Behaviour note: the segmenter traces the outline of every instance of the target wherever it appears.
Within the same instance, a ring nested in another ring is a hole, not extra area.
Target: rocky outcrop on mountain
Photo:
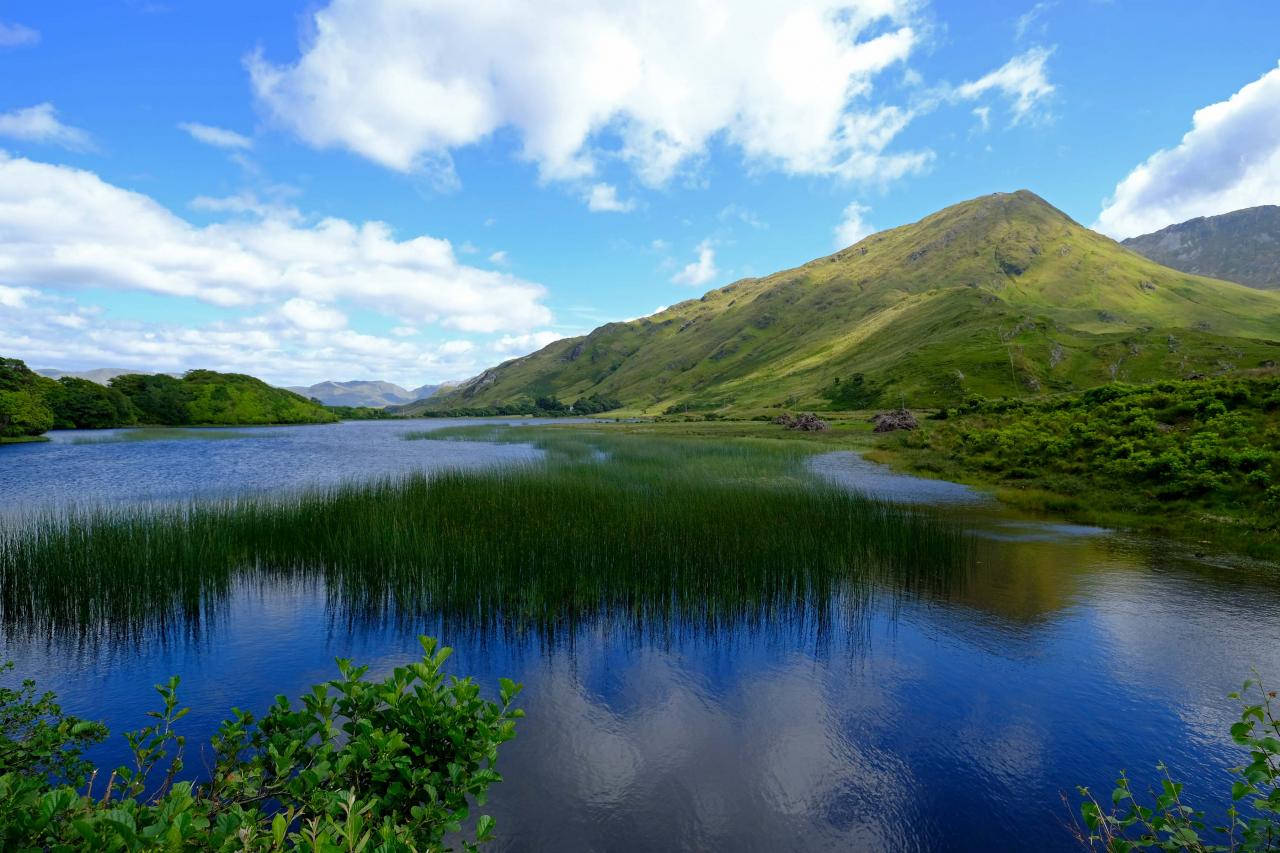
[[[1167,227],[1156,232],[1122,241],[1122,245],[1154,261],[1181,271],[1235,282],[1260,289],[1280,289],[1280,205],[1249,208],[1212,217],[1201,217]],[[1155,285],[1146,283],[1153,291]]]

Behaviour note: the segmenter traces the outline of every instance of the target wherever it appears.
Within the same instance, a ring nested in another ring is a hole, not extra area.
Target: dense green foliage
[[[1160,382],[1148,385],[1105,385],[1082,393],[1038,400],[973,401],[944,413],[947,420],[929,422],[924,430],[892,439],[902,451],[916,451],[916,465],[946,475],[967,471],[1014,487],[1038,489],[1078,498],[1092,507],[1170,519],[1194,513],[1219,526],[1228,522],[1273,537],[1280,533],[1280,376]]]
[[[326,410],[342,420],[374,420],[395,419],[402,416],[386,408],[363,406],[327,405],[313,398],[313,402],[323,405]]]
[[[174,727],[188,711],[177,703],[178,677],[156,687],[164,704],[149,727],[126,734],[135,762],[104,776],[80,758],[84,748],[108,735],[103,726],[64,715],[51,694],[37,695],[30,680],[18,689],[0,688],[0,847],[7,851],[281,851],[424,851],[441,849],[446,837],[461,834],[473,802],[483,806],[488,788],[502,779],[493,768],[499,746],[513,737],[521,711],[511,706],[521,687],[503,678],[497,703],[484,700],[471,678],[446,677],[441,669],[451,650],[424,636],[422,660],[396,669],[382,681],[365,680],[367,669],[339,659],[340,678],[314,687],[296,707],[281,695],[260,719],[235,709],[212,740],[209,778],[199,782],[181,781],[185,740]],[[492,818],[480,816],[475,825],[476,842],[488,841],[495,827]]]
[[[53,427],[54,414],[45,399],[42,387],[43,378],[34,373],[21,360],[0,358],[0,440],[38,436]]]
[[[55,381],[35,374],[20,360],[0,359],[0,439],[38,435],[50,429],[87,429],[142,425],[255,425],[289,423],[324,423],[339,420],[339,416],[320,405],[293,392],[273,387],[251,376],[200,370],[189,371],[181,379],[162,374],[151,375],[129,374],[113,377],[109,387],[74,377],[63,377]]]
[[[515,402],[480,407],[462,406],[422,410],[415,404],[411,407],[401,407],[396,411],[413,412],[415,416],[430,417],[457,417],[461,418],[531,416],[542,417],[587,416],[621,408],[622,403],[615,398],[593,394],[575,399],[572,403],[565,403],[553,395],[539,397],[534,400],[522,399]]]
[[[760,278],[745,279],[644,318],[601,326],[587,335],[553,342],[538,352],[503,363],[449,391],[405,407],[408,412],[492,407],[553,394],[564,400],[594,394],[620,398],[627,413],[657,414],[667,410],[750,412],[779,405],[807,410],[828,408],[831,386],[859,372],[892,403],[917,407],[954,405],[972,395],[1026,396],[1083,389],[1114,381],[1139,381],[1249,369],[1280,360],[1280,295],[1177,272],[1151,261],[1080,225],[1032,194],[1025,191],[984,197],[955,205],[917,222],[870,236],[854,246],[796,268]]]
[[[0,530],[0,626],[18,634],[65,632],[99,639],[151,628],[177,630],[218,614],[220,604],[239,586],[267,578],[322,581],[339,619],[440,618],[456,631],[531,630],[554,638],[588,620],[614,620],[636,629],[732,627],[811,604],[817,609],[862,600],[876,587],[891,595],[946,589],[961,579],[970,555],[968,539],[955,527],[929,513],[890,506],[813,482],[804,465],[811,445],[777,440],[656,439],[576,429],[519,427],[426,432],[425,438],[463,437],[537,443],[547,454],[545,461],[501,469],[349,485],[277,498],[254,497],[160,508],[128,507],[38,518]]]
[[[74,377],[62,377],[46,388],[45,398],[54,414],[54,429],[96,429],[132,425],[138,421],[138,409],[119,388],[103,386],[91,381]]]
[[[1280,849],[1280,718],[1272,704],[1277,695],[1254,680],[1248,680],[1241,691],[1230,696],[1241,704],[1241,719],[1231,727],[1231,740],[1248,753],[1248,762],[1234,769],[1229,804],[1225,810],[1226,823],[1207,833],[1205,814],[1183,800],[1184,784],[1174,781],[1161,763],[1161,791],[1150,805],[1143,805],[1134,792],[1127,774],[1121,774],[1112,793],[1110,806],[1103,806],[1086,787],[1079,789],[1082,796],[1081,813],[1088,831],[1080,833],[1081,840],[1092,849],[1100,845],[1112,853],[1153,850],[1175,853],[1263,853]]]

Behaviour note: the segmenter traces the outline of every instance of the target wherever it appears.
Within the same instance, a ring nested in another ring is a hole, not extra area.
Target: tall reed
[[[800,451],[779,442],[671,442],[632,436],[536,435],[517,429],[493,439],[535,439],[547,453],[542,463],[477,472],[448,472],[319,489],[283,496],[47,514],[0,533],[0,615],[7,633],[66,632],[90,634],[192,630],[222,605],[239,583],[322,582],[334,614],[347,619],[416,619],[426,614],[483,631],[561,634],[590,621],[605,621],[639,631],[663,630],[674,624],[710,631],[813,613],[836,602],[862,608],[877,589],[896,595],[945,594],[962,579],[971,551],[965,535],[940,517],[879,503],[804,479]]]

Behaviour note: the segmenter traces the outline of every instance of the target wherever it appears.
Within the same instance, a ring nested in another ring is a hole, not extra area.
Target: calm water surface
[[[893,500],[942,504],[979,532],[976,574],[964,588],[939,597],[880,601],[867,610],[842,610],[718,632],[671,626],[655,637],[590,625],[558,638],[483,635],[452,623],[443,638],[456,648],[452,666],[492,687],[500,675],[524,681],[526,718],[500,759],[507,781],[494,789],[489,811],[499,819],[500,850],[1073,850],[1070,801],[1078,783],[1109,792],[1115,772],[1125,767],[1142,788],[1155,781],[1153,765],[1163,758],[1197,798],[1218,800],[1238,755],[1222,737],[1236,713],[1225,697],[1254,667],[1280,682],[1280,582],[1277,567],[1194,555],[1184,547],[1081,527],[1014,518],[969,489],[895,476],[850,454],[831,454],[813,461],[814,475]],[[190,744],[205,740],[229,707],[262,709],[276,693],[296,694],[334,674],[333,657],[352,657],[382,670],[414,658],[415,635],[446,630],[426,619],[410,624],[350,623],[328,609],[325,590],[313,582],[239,587],[219,617],[185,633],[148,637],[128,646],[19,637],[0,651],[59,694],[67,711],[105,720],[116,732],[139,725],[156,700],[150,684],[181,672]],[[162,433],[143,441],[135,434],[58,434],[51,444],[0,447],[0,506],[9,513],[61,504],[168,499],[333,483],[353,476],[523,461],[537,456],[529,446],[404,440],[400,436],[424,423],[366,422],[332,426]],[[91,757],[113,765],[124,757],[117,737]],[[188,753],[188,766],[201,767],[198,748]]]

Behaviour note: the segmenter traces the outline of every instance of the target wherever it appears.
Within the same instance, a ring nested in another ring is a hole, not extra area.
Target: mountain
[[[1260,206],[1211,217],[1201,217],[1167,227],[1153,233],[1123,240],[1123,245],[1157,262],[1181,271],[1227,280],[1257,288],[1280,289],[1280,206]]]
[[[146,372],[122,368],[99,368],[85,371],[64,371],[56,369],[38,369],[33,372],[39,375],[56,380],[65,377],[70,377],[88,380],[101,385],[106,385],[117,376],[132,374],[150,375]],[[180,376],[180,374],[170,374],[168,375]]]
[[[412,403],[430,396],[444,385],[423,385],[411,391],[393,383],[373,380],[356,380],[352,381],[327,381],[304,387],[291,386],[286,389],[310,398],[318,399],[326,405],[381,408]]]
[[[1089,387],[1109,381],[1191,376],[1254,367],[1280,360],[1280,295],[1191,275],[1161,266],[1080,225],[1032,193],[1023,191],[986,196],[949,207],[916,223],[875,234],[840,252],[767,277],[745,279],[639,320],[606,324],[585,336],[559,340],[534,353],[487,370],[449,392],[406,408],[407,412],[490,406],[550,394],[569,400],[593,394],[621,399],[627,410],[642,413],[775,407],[860,408],[902,401],[917,406],[948,404],[973,395],[1015,395]]]

